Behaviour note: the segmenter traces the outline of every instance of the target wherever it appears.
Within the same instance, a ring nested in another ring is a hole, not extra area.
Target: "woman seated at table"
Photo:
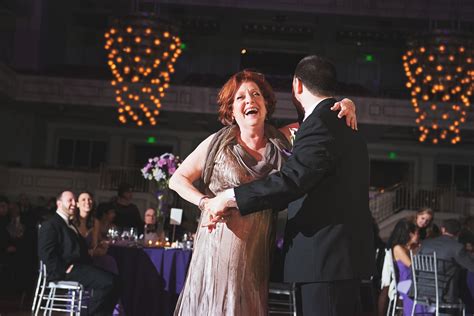
[[[94,266],[95,265],[107,271],[118,274],[118,269],[117,264],[114,258],[107,254],[109,244],[107,239],[107,235],[110,228],[116,227],[113,223],[115,216],[115,211],[112,204],[108,203],[103,203],[98,206],[95,219],[94,220],[94,226],[92,232],[92,240],[90,246],[90,252],[93,257]]]
[[[93,195],[89,192],[85,191],[80,193],[77,200],[77,208],[76,213],[73,220],[75,226],[78,230],[81,235],[86,241],[89,247],[89,254],[93,257],[106,255],[107,247],[98,247],[98,243],[97,240],[94,240],[94,232],[93,234],[96,218],[95,220],[96,215],[93,209],[94,205]]]
[[[420,242],[428,238],[432,238],[437,237],[436,232],[433,228],[434,213],[431,208],[423,207],[418,210],[416,214],[410,218],[417,228],[419,233],[419,242]]]
[[[395,268],[398,276],[397,285],[404,281],[412,280],[410,250],[414,251],[418,250],[416,248],[419,243],[419,234],[417,226],[409,219],[401,219],[396,225],[388,241],[387,245],[392,251],[393,260],[396,262]],[[407,295],[408,291],[405,293],[399,292],[403,299],[403,316],[410,316],[413,308],[413,300]],[[417,305],[415,310],[415,314],[422,313],[426,313],[426,315],[430,315],[427,311],[425,306]]]
[[[73,221],[79,232],[85,239],[90,241],[89,235],[92,230],[94,222],[94,216],[93,212],[94,202],[92,193],[86,191],[79,193],[77,200],[77,209]]]
[[[96,216],[94,220],[94,227],[92,233],[92,241],[91,245],[92,249],[97,249],[98,252],[103,252],[104,249],[98,249],[99,248],[106,248],[107,235],[110,228],[115,228],[115,224],[113,224],[115,217],[115,210],[111,203],[103,203],[98,206]]]

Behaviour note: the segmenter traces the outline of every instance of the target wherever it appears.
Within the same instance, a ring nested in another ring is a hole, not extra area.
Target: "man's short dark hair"
[[[70,189],[65,189],[67,190],[63,190],[59,192],[58,193],[56,196],[56,201],[60,201],[62,197],[65,192],[74,192]]]
[[[454,219],[447,219],[443,221],[441,227],[445,229],[447,233],[454,235],[458,235],[460,233],[461,229],[461,224],[458,220]]]
[[[123,194],[132,190],[133,188],[133,186],[127,183],[121,183],[118,188],[118,195],[119,197],[123,197]]]
[[[304,85],[312,94],[320,96],[333,96],[335,93],[337,83],[335,66],[326,59],[316,55],[311,55],[303,58],[297,65],[294,76],[301,80]]]
[[[67,192],[63,190],[63,191],[58,192],[56,195],[56,201],[60,201],[64,192]]]

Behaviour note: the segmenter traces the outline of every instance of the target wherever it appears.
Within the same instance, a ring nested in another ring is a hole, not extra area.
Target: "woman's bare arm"
[[[400,245],[395,245],[393,249],[393,252],[394,260],[401,260],[404,265],[408,267],[412,266],[411,265],[411,260],[408,252],[405,248]]]
[[[209,146],[214,134],[213,134],[200,143],[196,149],[184,160],[170,179],[168,187],[176,192],[184,199],[197,206],[204,195],[192,184],[201,177],[202,172],[208,151]]]

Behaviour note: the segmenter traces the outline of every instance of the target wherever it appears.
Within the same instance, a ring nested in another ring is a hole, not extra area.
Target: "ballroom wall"
[[[139,146],[156,146],[157,150],[167,148],[184,157],[205,137],[218,129],[215,100],[217,89],[230,74],[240,69],[251,54],[271,57],[269,80],[274,80],[279,102],[275,124],[280,125],[295,119],[287,82],[292,73],[281,74],[292,60],[278,57],[283,53],[293,57],[313,53],[329,56],[336,64],[342,88],[340,95],[349,97],[357,103],[360,131],[368,141],[372,161],[404,164],[408,181],[429,187],[437,184],[438,164],[453,165],[453,182],[455,166],[468,166],[468,182],[474,184],[474,167],[469,167],[474,159],[474,124],[470,121],[462,131],[463,142],[456,146],[432,146],[418,144],[414,115],[409,104],[400,58],[408,35],[420,30],[427,30],[430,23],[449,27],[453,19],[462,30],[473,31],[474,7],[469,1],[455,3],[438,1],[429,6],[409,1],[317,1],[298,1],[298,6],[292,6],[286,1],[216,1],[160,1],[159,15],[181,25],[180,34],[187,47],[180,61],[156,128],[139,128],[119,125],[116,120],[112,89],[108,83],[110,76],[105,64],[103,34],[112,17],[130,9],[125,1],[83,1],[38,0],[17,2],[8,1],[0,5],[0,126],[0,164],[8,167],[31,168],[53,168],[60,170],[80,169],[87,173],[87,168],[65,167],[58,165],[59,141],[64,138],[106,143],[105,164],[127,166],[135,163]],[[156,143],[147,143],[151,136],[156,138]],[[240,54],[243,48],[247,49],[247,56]]]

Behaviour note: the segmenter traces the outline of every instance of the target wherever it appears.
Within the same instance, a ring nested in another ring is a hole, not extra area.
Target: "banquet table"
[[[192,251],[188,250],[178,249],[146,248],[111,246],[107,253],[114,258],[117,264],[121,286],[121,301],[124,311],[127,316],[142,315],[172,315],[178,296],[184,285],[187,270],[191,259]]]

